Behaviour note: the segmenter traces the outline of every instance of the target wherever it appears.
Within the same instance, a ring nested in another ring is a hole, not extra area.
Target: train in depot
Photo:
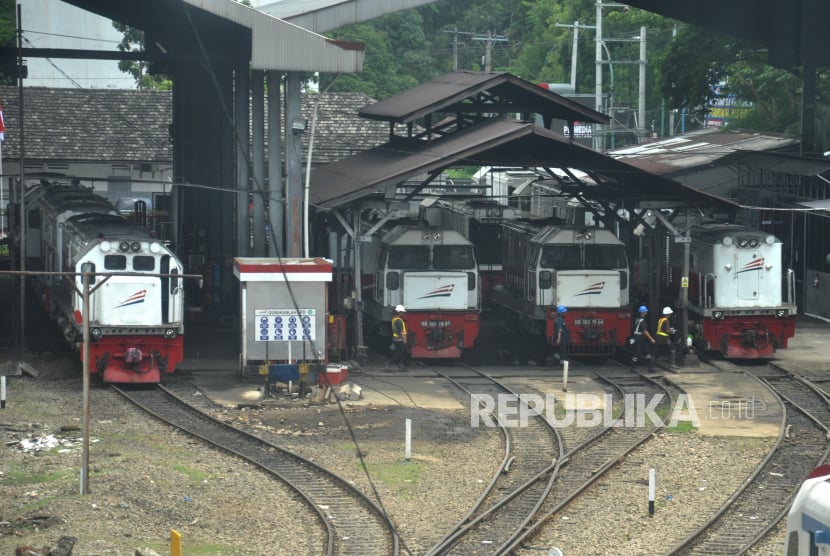
[[[787,556],[830,556],[830,465],[822,465],[815,469],[802,484],[790,508],[787,519],[787,527],[783,554]]]
[[[391,340],[391,322],[393,309],[398,305],[404,305],[410,355],[414,359],[456,359],[474,346],[479,334],[481,303],[478,267],[472,243],[457,231],[436,226],[413,223],[396,225],[390,229],[382,229],[371,236],[371,241],[361,243],[364,247],[361,257],[364,322],[368,337]]]
[[[688,331],[695,348],[720,353],[726,358],[770,358],[779,349],[787,348],[789,339],[794,336],[796,312],[794,272],[783,265],[782,241],[771,234],[742,225],[719,222],[701,222],[690,226],[688,241],[677,242],[669,232],[659,238],[663,243],[659,249],[645,249],[643,257],[638,257],[638,269],[635,273],[638,290],[645,296],[650,291],[659,290],[660,303],[676,306],[682,288],[688,288]],[[688,243],[689,250],[688,276],[684,276],[684,246]],[[655,270],[660,284],[653,284]]]
[[[25,192],[25,253],[27,270],[38,271],[32,283],[44,308],[57,323],[69,344],[83,356],[84,317],[89,325],[89,372],[106,383],[158,383],[164,373],[172,373],[183,357],[184,321],[184,294],[181,262],[169,248],[143,228],[125,219],[110,201],[79,184],[42,181]],[[83,272],[89,276],[89,315],[84,315]]]
[[[529,339],[529,355],[543,361],[550,355],[549,347],[553,342],[556,307],[562,305],[568,308],[566,320],[571,337],[567,350],[568,355],[597,356],[612,356],[630,334],[632,314],[629,303],[630,280],[628,259],[625,245],[607,228],[559,224],[541,225],[537,223],[517,221],[502,223],[502,263],[504,275],[503,283],[487,293],[495,314],[508,328],[521,330]]]

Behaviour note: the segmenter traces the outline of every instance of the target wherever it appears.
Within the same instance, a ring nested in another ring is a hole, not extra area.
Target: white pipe
[[[407,418],[405,422],[405,460],[408,461],[411,459],[411,419]]]
[[[563,392],[567,392],[568,373],[569,371],[569,362],[570,361],[566,360],[563,363]]]
[[[304,229],[303,233],[304,251],[304,257],[309,259],[309,205],[310,175],[313,145],[316,127],[316,123],[319,104],[323,94],[325,94],[333,84],[339,75],[338,73],[322,92],[318,93],[313,110],[309,143],[306,167],[303,208],[303,223]]]
[[[6,376],[0,376],[0,409],[6,408]]]

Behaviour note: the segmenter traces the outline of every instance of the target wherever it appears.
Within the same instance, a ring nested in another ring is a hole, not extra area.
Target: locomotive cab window
[[[155,270],[155,258],[151,256],[134,256],[132,262],[133,270],[138,271],[151,271]]]
[[[403,246],[401,247],[393,247],[389,249],[389,260],[388,267],[394,269],[429,269],[429,248],[425,246]]]
[[[28,227],[31,229],[41,229],[41,216],[40,212],[36,209],[32,209],[27,212],[28,216]]]
[[[126,270],[127,266],[126,256],[122,255],[106,255],[104,259],[104,266],[106,270]]]
[[[579,269],[582,267],[580,250],[580,246],[570,245],[551,245],[543,248],[540,264],[541,268],[551,268],[561,270],[568,270]]]
[[[623,246],[615,245],[590,245],[585,247],[585,268],[592,269],[615,268],[621,268],[627,266],[625,250]]]
[[[475,268],[475,261],[473,255],[473,251],[471,246],[458,246],[446,245],[444,246],[435,246],[433,253],[433,266],[437,269],[458,269],[465,270]]]

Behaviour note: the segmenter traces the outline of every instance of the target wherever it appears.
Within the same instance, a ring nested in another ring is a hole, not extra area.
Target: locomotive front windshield
[[[561,270],[601,269],[615,269],[627,267],[627,260],[624,247],[620,245],[546,245],[542,250],[540,262],[540,267]]]
[[[388,265],[390,269],[429,269],[429,248],[426,246],[402,246],[390,248]]]
[[[127,269],[128,258],[124,255],[106,255],[104,259],[104,266],[106,270],[118,271]],[[132,270],[137,271],[155,271],[155,257],[149,256],[137,255],[132,257]]]
[[[445,270],[467,270],[475,268],[475,260],[472,246],[466,245],[437,245],[432,248],[432,260],[430,260],[430,246],[396,246],[389,249],[388,267],[392,269],[405,270],[426,270],[430,269]]]
[[[451,269],[456,270],[467,270],[475,268],[475,260],[473,256],[473,250],[471,246],[459,245],[446,245],[440,246],[436,245],[433,250],[433,265],[435,269],[447,270]]]

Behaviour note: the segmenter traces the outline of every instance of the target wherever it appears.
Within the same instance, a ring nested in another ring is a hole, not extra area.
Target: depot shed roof
[[[64,0],[81,8],[145,31],[152,40],[147,41],[148,53],[160,58],[183,55],[183,44],[198,53],[200,44],[210,51],[210,46],[223,45],[228,54],[243,43],[243,37],[250,51],[251,69],[287,71],[314,71],[340,73],[356,73],[362,71],[364,52],[361,44],[334,40],[232,0]],[[159,52],[154,51],[157,45],[163,45]],[[198,58],[198,63],[204,63],[204,58]],[[192,63],[194,59],[184,60]]]
[[[609,117],[584,106],[574,101],[506,72],[487,72],[455,71],[435,78],[394,96],[363,108],[358,115],[368,118],[398,123],[407,123],[437,112],[470,114],[505,113],[526,113],[539,114],[546,118],[552,118],[589,123],[609,124]]]
[[[487,120],[436,141],[428,141],[399,138],[351,157],[314,169],[310,177],[310,199],[312,204],[321,209],[333,209],[376,197],[385,198],[388,189],[413,176],[437,172],[452,166],[514,165],[519,166],[578,169],[587,172],[597,185],[577,184],[578,194],[597,200],[622,199],[683,204],[714,204],[733,205],[732,202],[645,171],[572,142],[563,136],[539,126],[515,120]]]

